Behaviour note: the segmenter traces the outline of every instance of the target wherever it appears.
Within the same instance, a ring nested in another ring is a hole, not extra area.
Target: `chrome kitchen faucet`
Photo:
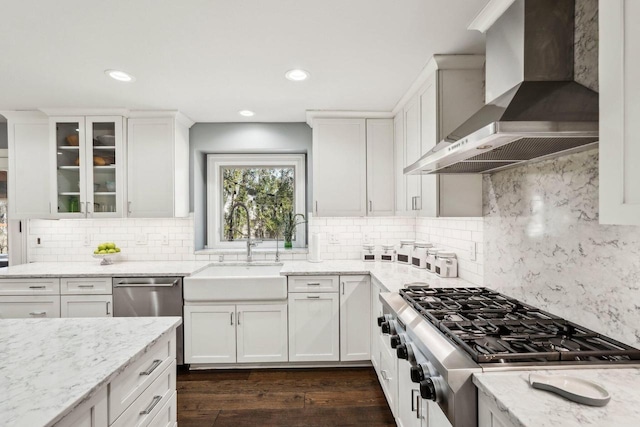
[[[263,242],[259,240],[256,240],[252,242],[251,237],[250,215],[247,207],[243,203],[237,202],[231,208],[230,214],[232,217],[234,212],[237,207],[241,207],[245,210],[247,217],[247,227],[248,231],[247,240],[247,262],[252,262],[252,248],[258,244]]]

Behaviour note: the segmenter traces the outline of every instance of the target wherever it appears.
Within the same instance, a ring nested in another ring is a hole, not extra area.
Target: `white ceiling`
[[[0,110],[66,107],[118,107],[134,109],[178,109],[197,122],[268,121],[305,121],[305,109],[390,111],[420,72],[433,53],[483,53],[485,40],[480,33],[466,30],[467,25],[489,0],[115,0],[111,1],[61,0],[2,1],[3,20],[0,31]],[[130,85],[116,82],[104,74],[105,69],[121,69],[134,75],[138,80]],[[303,68],[311,72],[311,79],[303,83],[294,83],[284,79],[284,72],[292,68]],[[240,109],[252,109],[257,115],[247,119],[236,114]]]

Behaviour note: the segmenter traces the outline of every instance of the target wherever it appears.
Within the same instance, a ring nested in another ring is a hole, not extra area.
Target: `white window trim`
[[[260,167],[281,166],[294,168],[295,184],[295,213],[305,214],[306,200],[306,184],[305,155],[301,154],[207,154],[207,249],[237,249],[246,248],[246,241],[234,242],[221,241],[220,227],[222,226],[221,210],[222,202],[220,168],[229,166],[244,167],[251,166]],[[306,247],[306,224],[299,224],[296,230],[296,239],[293,243],[293,247]],[[268,241],[260,244],[257,248],[276,248],[276,241]],[[279,239],[279,247],[284,247],[284,242]]]

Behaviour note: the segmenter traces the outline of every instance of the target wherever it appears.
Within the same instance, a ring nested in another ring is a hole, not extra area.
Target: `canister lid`
[[[428,248],[427,252],[429,253],[427,254],[437,254],[441,251],[443,251],[443,249],[441,248],[435,248],[431,247],[433,248]]]
[[[414,240],[408,239],[402,239],[404,240],[400,240],[401,245],[410,245],[414,244]]]
[[[440,251],[437,253],[437,257],[440,258],[455,258],[456,256],[454,252],[446,251]]]
[[[363,249],[370,250],[376,249],[375,248],[375,244],[363,244]]]
[[[433,246],[431,243],[423,241],[416,241],[414,244],[415,247],[424,248],[429,248]]]
[[[382,247],[385,250],[393,250],[395,246],[394,244],[383,244]]]

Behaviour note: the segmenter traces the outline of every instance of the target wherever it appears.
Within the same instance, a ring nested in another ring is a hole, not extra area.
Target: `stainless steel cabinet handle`
[[[419,393],[416,397],[416,415],[417,419],[419,419],[421,418],[420,409],[420,397]]]
[[[121,281],[113,286],[120,287],[141,287],[139,286],[146,287],[171,287],[177,285],[181,279],[176,279],[172,281],[165,283],[160,283],[156,282],[154,283],[148,282],[150,283],[144,282],[135,282]]]
[[[28,289],[44,289],[47,287],[43,285],[33,285],[28,287],[30,288]]]
[[[150,414],[158,403],[162,400],[162,396],[156,395],[158,396],[154,396],[152,401],[148,407],[139,413],[141,415],[145,415]]]
[[[389,379],[387,375],[387,374],[386,370],[381,370],[381,375],[383,379],[383,380],[388,381]]]
[[[318,286],[322,285],[318,282],[313,282],[315,283],[307,283],[307,286]]]
[[[146,370],[139,373],[140,376],[147,376],[151,374],[162,362],[162,360],[157,359],[153,361],[150,367]]]
[[[32,316],[46,316],[47,311],[43,311],[35,312],[36,311],[28,313]]]
[[[92,288],[95,286],[91,284],[80,284],[79,283],[78,288]]]
[[[130,215],[132,212],[131,208],[132,204],[132,203],[130,200],[128,203],[128,214]]]
[[[342,295],[346,294],[345,293],[345,282],[340,283],[342,284]]]
[[[317,215],[318,212],[318,203],[316,200],[315,205],[315,211]]]
[[[237,325],[240,326],[241,324],[240,319],[241,321],[241,312],[238,312],[237,315]]]
[[[411,410],[412,412],[416,411],[416,409],[414,403],[416,402],[415,398],[415,394],[416,390],[414,389],[412,389],[411,392],[411,400],[412,398],[411,405]]]
[[[370,199],[369,204],[369,211],[372,212],[372,202]]]
[[[235,313],[231,312],[230,315],[230,325],[233,325],[233,314]]]
[[[106,303],[106,313],[107,315],[111,314],[109,310],[109,307],[110,303],[108,300]]]
[[[314,296],[310,295],[307,295],[307,298],[310,299],[318,299],[321,297],[318,295]]]

